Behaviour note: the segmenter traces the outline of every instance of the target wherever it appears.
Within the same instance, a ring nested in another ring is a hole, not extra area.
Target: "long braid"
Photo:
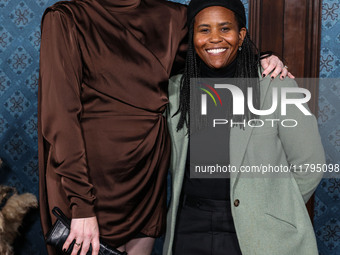
[[[246,78],[244,79],[238,79],[239,83],[238,86],[242,91],[245,98],[248,98],[248,88],[252,88],[253,94],[253,105],[255,109],[259,109],[260,105],[260,93],[258,75],[258,66],[260,65],[260,61],[258,51],[255,45],[251,40],[248,32],[247,32],[244,40],[242,46],[242,50],[238,52],[237,62],[237,66],[235,76],[235,78]],[[245,116],[235,116],[232,118],[236,121],[241,121],[244,119],[249,120],[259,118],[249,111],[248,107],[247,100],[244,100],[244,109],[246,109]],[[248,79],[250,78],[258,78],[256,79]]]
[[[189,40],[188,47],[188,51],[187,53],[185,67],[183,75],[181,79],[180,97],[180,101],[179,108],[176,114],[180,113],[180,118],[177,126],[177,130],[183,129],[184,123],[188,128],[189,122],[187,116],[189,117],[190,109],[190,78],[198,78],[198,74],[197,57],[194,47],[193,42],[193,35],[194,19],[189,27],[189,31],[188,40]]]

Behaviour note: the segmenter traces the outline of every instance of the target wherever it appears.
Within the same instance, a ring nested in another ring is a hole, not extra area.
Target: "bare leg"
[[[129,255],[150,255],[152,251],[154,245],[155,239],[150,237],[146,237],[144,238],[139,238],[130,240],[125,246],[126,247],[126,251],[128,254]]]

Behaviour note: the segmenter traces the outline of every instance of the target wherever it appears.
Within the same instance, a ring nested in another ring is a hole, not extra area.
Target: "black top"
[[[190,150],[188,149],[185,174],[183,185],[183,194],[202,198],[218,200],[230,200],[230,178],[190,178]],[[228,166],[230,163],[230,158],[229,156],[230,152],[229,148],[230,140],[230,125],[223,125],[223,127],[218,127],[213,129],[208,127],[201,136],[204,136],[204,143],[199,147],[202,153],[201,155],[205,155],[214,166],[217,162],[221,166],[223,165]],[[200,62],[201,78],[233,78],[236,70],[236,61],[233,61],[230,65],[225,68],[219,69],[212,69],[207,66],[201,61]],[[231,102],[227,101],[227,107],[231,107]],[[216,107],[211,107],[208,109],[213,111]],[[220,148],[217,152],[216,148]],[[208,106],[210,100],[208,100]],[[203,177],[207,175],[202,175]],[[192,161],[196,161],[196,159]]]

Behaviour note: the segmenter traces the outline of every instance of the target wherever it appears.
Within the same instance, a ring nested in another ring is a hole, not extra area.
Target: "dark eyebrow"
[[[210,25],[206,24],[200,24],[198,27],[198,28],[203,27],[210,27]]]
[[[230,22],[225,22],[218,24],[221,26],[228,25],[232,25],[232,23]]]
[[[232,23],[230,22],[222,22],[224,23],[219,23],[219,26],[232,25]],[[200,24],[198,27],[198,28],[203,27],[210,27],[210,25],[208,24]]]

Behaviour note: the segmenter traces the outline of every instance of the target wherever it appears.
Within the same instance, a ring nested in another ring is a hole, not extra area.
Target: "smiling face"
[[[237,56],[238,49],[242,44],[246,34],[246,30],[243,26],[240,30],[235,16],[231,10],[218,6],[213,6],[204,9],[197,14],[195,18],[194,29],[194,37],[193,39],[195,50],[199,57],[211,68],[218,69],[228,66]]]

